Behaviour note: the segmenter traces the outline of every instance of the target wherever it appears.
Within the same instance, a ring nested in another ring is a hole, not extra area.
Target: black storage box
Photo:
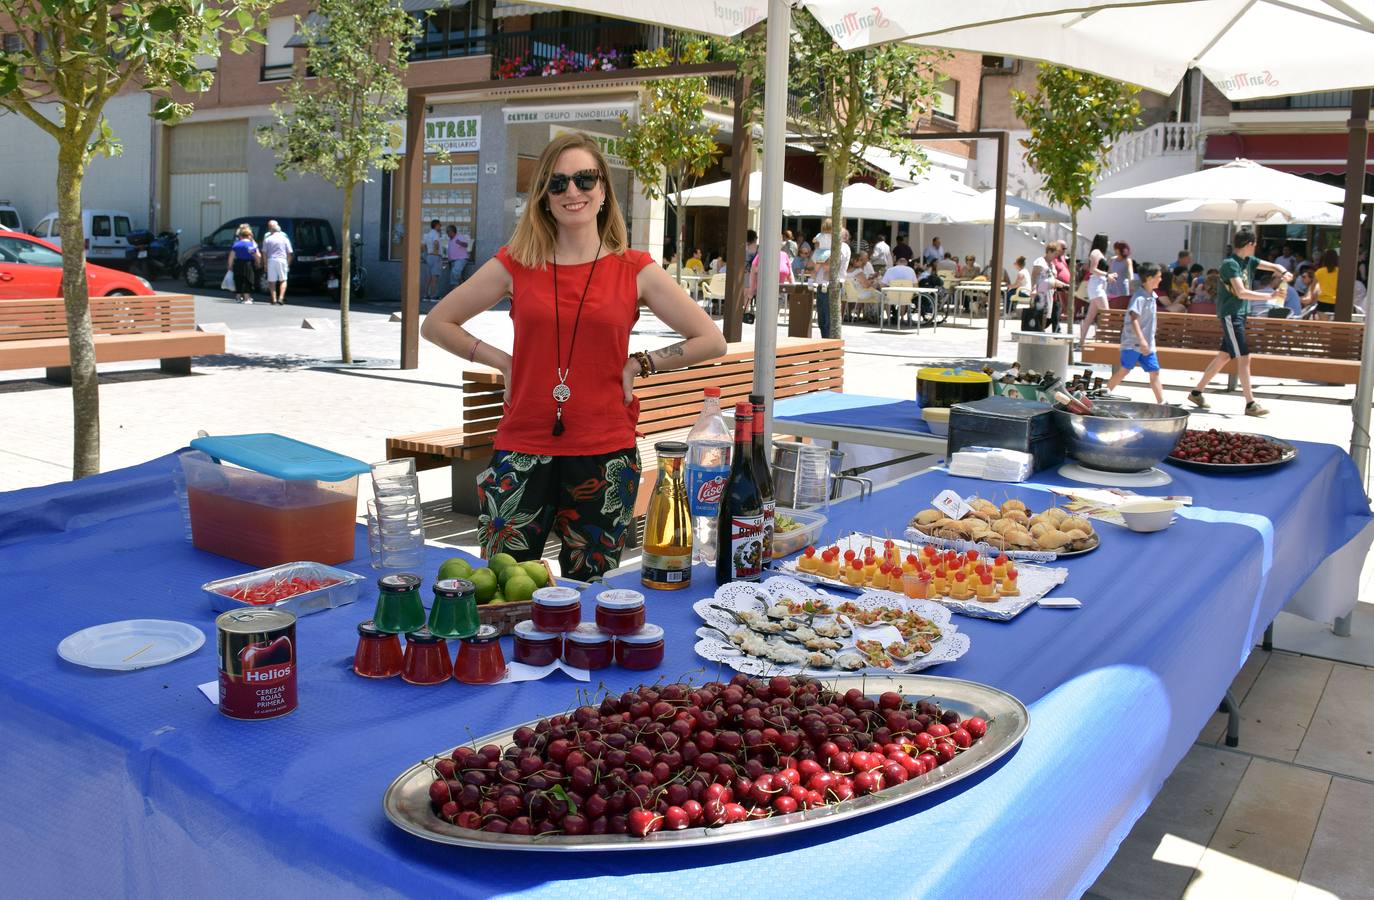
[[[953,405],[950,415],[947,449],[948,457],[964,447],[977,446],[1007,449],[1031,453],[1035,472],[1059,464],[1066,458],[1062,436],[1054,423],[1052,406],[1046,403],[1004,396],[992,396],[981,400]]]

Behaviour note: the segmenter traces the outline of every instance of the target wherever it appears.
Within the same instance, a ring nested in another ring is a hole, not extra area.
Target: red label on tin
[[[293,710],[297,705],[294,646],[287,634],[267,640],[260,640],[245,644],[229,657],[234,664],[220,666],[220,708],[225,715],[242,719],[269,718],[285,714]]]

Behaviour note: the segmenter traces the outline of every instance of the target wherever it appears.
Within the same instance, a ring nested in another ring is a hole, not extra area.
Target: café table
[[[247,723],[222,717],[196,687],[215,678],[214,625],[200,584],[250,568],[188,544],[172,485],[173,455],[74,482],[0,494],[0,587],[8,614],[6,652],[0,659],[1,754],[7,813],[0,821],[8,884],[25,896],[385,896],[680,897],[723,892],[754,898],[877,896],[1076,897],[1090,886],[1208,720],[1264,628],[1320,564],[1368,526],[1371,516],[1352,461],[1335,446],[1300,442],[1296,461],[1264,474],[1219,478],[1175,468],[1167,493],[1189,493],[1195,502],[1168,531],[1146,535],[1102,524],[1099,549],[1061,563],[1071,574],[1058,593],[1082,599],[1080,610],[1030,608],[1011,623],[957,617],[972,644],[964,658],[928,672],[986,683],[1017,695],[1030,709],[1030,727],[1017,751],[956,785],[869,815],[754,841],[661,851],[535,854],[445,847],[403,833],[384,817],[380,798],[393,777],[427,756],[478,736],[575,705],[579,687],[619,692],[656,679],[729,677],[695,656],[693,601],[714,592],[712,572],[698,565],[689,588],[675,592],[646,591],[650,619],[668,630],[667,655],[659,672],[598,671],[588,686],[564,678],[485,687],[362,680],[349,669],[359,621],[372,617],[371,598],[299,619],[299,709],[280,720]],[[208,637],[204,648],[168,664],[124,674],[67,665],[54,651],[63,636],[90,625],[139,616],[191,622]],[[855,531],[894,535],[943,488],[1045,507],[1052,473],[1026,485],[973,482],[934,470],[868,496],[831,505],[824,541]],[[430,546],[423,571],[425,594],[439,562],[458,551]],[[362,530],[351,569],[372,576]],[[639,587],[631,573],[611,579],[616,587]]]

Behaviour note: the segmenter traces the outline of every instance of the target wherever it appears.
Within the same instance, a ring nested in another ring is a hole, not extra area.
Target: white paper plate
[[[202,646],[205,640],[204,634],[198,627],[176,621],[152,619],[136,619],[108,623],[84,629],[68,636],[58,646],[58,652],[62,659],[74,664],[99,669],[126,671],[164,664],[192,653]]]

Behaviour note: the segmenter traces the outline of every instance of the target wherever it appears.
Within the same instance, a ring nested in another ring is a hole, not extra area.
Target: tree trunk
[[[682,276],[685,236],[685,211],[682,198],[683,189],[682,185],[683,177],[680,175],[672,181],[674,185],[676,230],[675,279],[680,285]]]
[[[355,184],[350,181],[344,188],[344,204],[342,218],[342,226],[343,230],[340,269],[340,335],[341,359],[344,364],[352,363],[349,324],[349,306],[351,295],[352,235],[351,226],[352,201]]]
[[[1077,280],[1078,276],[1076,262],[1077,221],[1078,207],[1071,207],[1071,235],[1068,248],[1068,262],[1070,277],[1070,286],[1068,294],[1067,309],[1065,315],[1067,332],[1072,336],[1074,329],[1074,320],[1076,304]]]
[[[843,289],[835,290],[840,285],[838,269],[841,258],[839,250],[843,228],[842,193],[848,169],[848,152],[843,152],[839,158],[833,158],[831,183],[832,199],[831,221],[832,225],[830,255],[827,265],[828,280],[827,293],[829,299],[830,337],[836,339],[842,338],[843,306]]]
[[[57,181],[58,209],[62,242],[62,288],[67,322],[73,411],[73,479],[79,479],[100,472],[100,424],[98,382],[86,272],[85,243],[81,213],[85,155],[85,139],[65,136],[59,146]]]

